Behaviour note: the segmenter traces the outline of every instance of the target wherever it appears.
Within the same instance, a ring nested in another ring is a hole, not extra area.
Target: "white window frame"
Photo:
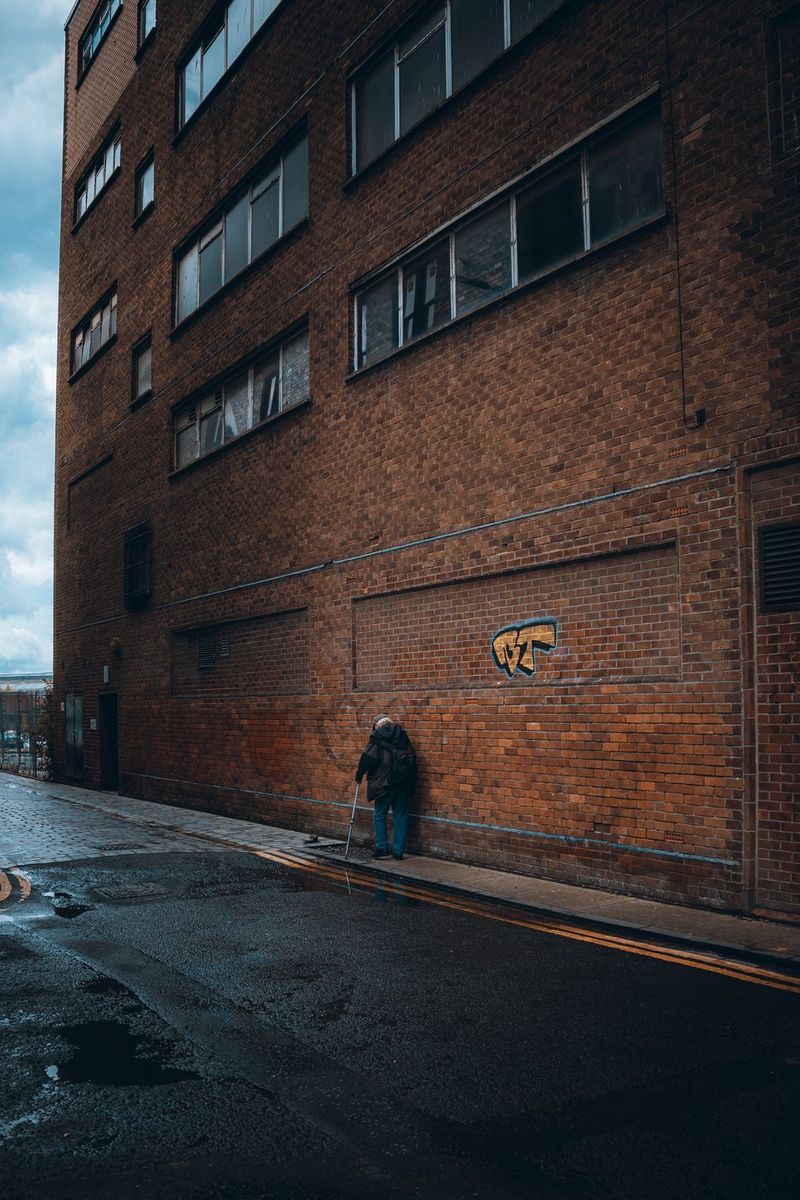
[[[288,348],[301,339],[306,339],[307,353],[310,359],[309,332],[307,325],[268,347],[248,364],[233,368],[227,372],[222,380],[187,401],[182,402],[173,410],[172,419],[173,471],[183,470],[199,460],[207,458],[216,451],[238,440],[255,429],[268,424],[284,413],[303,404],[309,398],[310,392],[292,404],[285,403],[284,396],[285,356]],[[278,392],[276,409],[260,421],[255,421],[255,375],[262,364],[276,357],[278,358]],[[247,371],[247,428],[226,438],[225,425],[226,388],[241,377]],[[221,440],[219,444],[203,454],[200,450],[200,434],[201,418],[218,407],[221,414]],[[195,430],[195,456],[188,462],[178,467],[178,434],[193,425]],[[202,413],[202,405],[213,398],[214,402],[206,413]],[[189,417],[188,424],[181,424],[185,416]]]
[[[115,286],[70,333],[70,379],[74,376],[97,356],[102,348],[116,337],[117,329],[117,290]],[[101,340],[95,351],[91,351],[91,336],[94,329],[99,327]],[[108,313],[107,337],[102,338],[103,320],[107,309]],[[84,356],[83,349],[88,335],[89,341],[89,350]],[[77,362],[79,345],[81,362]]]
[[[452,22],[452,0],[441,0],[441,5],[432,4],[410,22],[400,28],[393,38],[393,42],[385,45],[367,64],[356,71],[351,82],[350,93],[351,115],[351,174],[354,175],[370,166],[380,155],[359,167],[357,163],[358,157],[357,130],[357,86],[388,53],[394,57],[394,94],[393,145],[438,109],[433,109],[407,130],[401,133],[400,126],[400,66],[403,61],[441,28],[441,21],[401,57],[400,52],[400,42],[418,25],[424,24],[427,15],[440,6],[444,8],[445,44],[445,92],[441,105],[449,100],[457,89],[453,89]],[[503,48],[493,61],[496,61],[512,47],[511,0],[503,0]],[[541,19],[540,25],[569,0],[561,0],[560,4]],[[492,64],[488,63],[473,78],[465,82],[462,87],[468,86]],[[538,24],[521,36],[526,37],[537,28]]]
[[[121,166],[121,132],[118,127],[103,144],[80,179],[75,191],[74,224],[79,223],[105,190],[112,178],[116,176]],[[110,170],[107,159],[111,150],[111,159]],[[102,168],[102,179],[98,186],[98,178]]]
[[[215,295],[233,279],[274,246],[288,233],[307,219],[307,213],[288,229],[284,229],[284,165],[286,157],[308,137],[305,132],[283,148],[279,154],[260,171],[244,191],[240,190],[226,204],[222,213],[179,251],[175,259],[175,323],[176,327],[189,318],[200,306],[200,252],[217,236],[222,236],[221,271],[221,284],[211,296]],[[252,254],[252,235],[253,205],[273,182],[277,173],[278,183],[278,232],[276,238],[254,258]],[[226,278],[225,220],[235,210],[245,194],[248,198],[247,235],[247,263],[234,275]],[[187,312],[180,315],[180,287],[179,282],[182,263],[193,254],[197,255],[197,266],[195,274],[195,305]],[[203,303],[210,302],[210,295]]]
[[[458,319],[460,315],[471,315],[500,297],[493,297],[461,314],[457,311],[456,236],[471,224],[482,219],[493,209],[507,205],[509,210],[510,283],[503,295],[508,295],[520,286],[517,219],[517,198],[529,188],[575,159],[578,163],[581,187],[581,209],[582,249],[570,258],[546,266],[523,280],[522,285],[528,285],[601,248],[662,217],[666,211],[663,190],[663,156],[661,208],[640,222],[626,227],[608,238],[592,243],[589,186],[590,156],[593,148],[640,121],[645,122],[661,107],[651,96],[620,114],[616,114],[571,145],[550,156],[546,161],[476,205],[398,256],[385,270],[372,273],[359,283],[353,293],[353,371],[357,372],[365,370],[425,336],[425,330],[409,338],[404,338],[404,317],[405,271],[408,265],[424,255],[447,237],[449,241],[450,289],[450,317],[434,327],[438,331]],[[363,333],[362,323],[359,319],[360,298],[392,275],[396,276],[397,345],[371,361],[361,364]]]

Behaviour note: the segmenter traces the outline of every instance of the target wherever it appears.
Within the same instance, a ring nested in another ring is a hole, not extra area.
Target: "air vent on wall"
[[[761,527],[760,534],[761,606],[762,611],[788,611],[800,609],[800,522],[787,525]]]
[[[199,669],[211,669],[214,665],[214,629],[204,629],[197,632],[197,665]]]

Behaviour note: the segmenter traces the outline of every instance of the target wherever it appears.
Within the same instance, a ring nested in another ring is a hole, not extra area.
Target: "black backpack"
[[[390,786],[402,790],[413,791],[416,781],[417,769],[416,756],[410,741],[406,740],[405,746],[400,747],[381,743],[381,750],[388,756],[384,761],[386,778]]]

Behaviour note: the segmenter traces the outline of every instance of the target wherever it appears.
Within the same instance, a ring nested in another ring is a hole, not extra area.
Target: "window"
[[[309,355],[308,332],[304,330],[271,349],[249,366],[235,370],[221,383],[204,395],[180,406],[174,413],[174,465],[178,470],[307,399],[309,395]]]
[[[761,589],[761,612],[783,612],[800,610],[800,522],[789,524],[762,527],[759,531]]]
[[[605,130],[527,177],[503,198],[493,200],[437,238],[355,292],[355,370],[361,369],[389,354],[394,349],[473,310],[521,284],[544,275],[664,213],[662,170],[662,134],[659,108],[650,106]]]
[[[381,52],[355,79],[352,86],[353,126],[352,170],[354,174],[374,160],[395,141],[486,68],[497,57],[540,24],[567,0],[450,0],[427,11],[426,15],[405,27],[389,50]]]
[[[118,129],[112,133],[77,184],[75,195],[75,221],[78,222],[99,196],[121,165],[121,135]]]
[[[135,187],[135,218],[141,216],[154,202],[154,158],[152,153],[136,168]]]
[[[86,30],[79,41],[79,58],[78,71],[79,79],[85,74],[98,51],[108,32],[115,16],[122,6],[122,0],[101,0]]]
[[[280,0],[229,0],[216,21],[210,24],[206,33],[185,62],[180,73],[179,124],[183,126],[232,64],[271,13],[278,7]]]
[[[148,334],[134,346],[132,353],[132,402],[135,403],[149,396],[152,390],[152,336]]]
[[[72,338],[71,363],[71,371],[73,375],[94,357],[104,345],[116,336],[117,324],[117,294],[115,289],[105,300],[101,302],[73,333]]]
[[[124,607],[130,610],[144,607],[149,602],[151,591],[151,532],[149,523],[142,523],[124,533],[123,599]]]
[[[176,323],[180,323],[231,279],[307,216],[308,208],[307,163],[307,139],[304,135],[267,168],[258,174],[247,190],[227,206],[222,216],[206,229],[198,239],[180,254],[177,264]]]
[[[156,26],[156,0],[139,0],[138,19],[138,45],[141,47],[149,36],[154,30]]]

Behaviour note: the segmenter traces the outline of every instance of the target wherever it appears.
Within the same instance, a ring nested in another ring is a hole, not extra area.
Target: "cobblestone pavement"
[[[0,867],[22,866],[117,854],[188,853],[231,849],[231,844],[244,849],[297,851],[307,844],[307,834],[121,796],[37,781],[0,772]],[[333,846],[339,843],[321,838],[317,846]]]

